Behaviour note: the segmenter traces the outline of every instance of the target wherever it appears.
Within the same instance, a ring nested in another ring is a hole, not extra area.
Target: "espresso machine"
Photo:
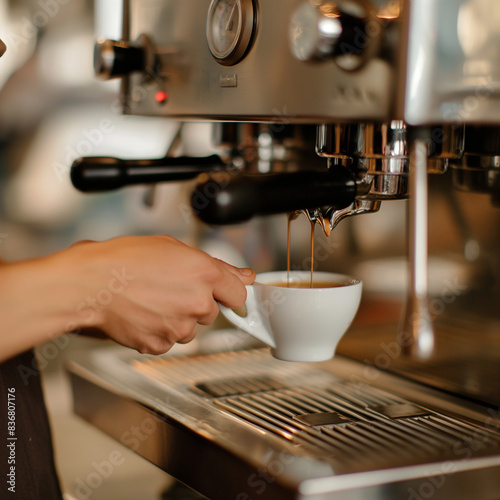
[[[500,3],[483,0],[123,0],[123,39],[96,42],[95,69],[101,79],[121,78],[121,91],[116,103],[124,114],[160,117],[181,122],[208,122],[213,130],[214,154],[201,157],[178,156],[173,148],[160,159],[80,158],[71,168],[74,187],[85,192],[103,191],[132,185],[197,179],[191,198],[191,210],[204,224],[226,226],[277,213],[301,214],[329,235],[353,216],[378,217],[381,207],[407,205],[407,282],[401,305],[389,320],[380,319],[394,304],[377,297],[363,310],[331,361],[320,363],[289,363],[273,359],[266,348],[227,332],[218,348],[178,350],[161,357],[142,356],[117,347],[84,354],[69,364],[76,413],[202,495],[216,499],[500,499],[500,318],[498,311],[496,211],[500,200]],[[429,228],[439,215],[428,201],[437,184],[461,239],[462,258],[483,270],[464,282],[456,273],[436,290],[430,286]],[[487,244],[479,244],[473,229],[488,220]],[[464,206],[478,208],[472,220]]]

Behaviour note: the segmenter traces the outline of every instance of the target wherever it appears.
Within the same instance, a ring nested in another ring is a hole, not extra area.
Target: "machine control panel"
[[[253,0],[212,0],[209,8],[206,33],[209,49],[213,56],[220,64],[229,66],[234,64],[241,60],[249,48],[252,41],[256,24],[256,10]]]
[[[382,32],[381,25],[375,15],[375,10],[371,5],[359,1],[343,0],[316,3],[306,2],[296,9],[292,16],[289,31],[290,50],[299,61],[310,62],[332,59],[343,69],[348,71],[358,69],[378,48]]]
[[[106,40],[101,40],[96,43],[94,51],[94,69],[97,76],[102,79],[110,79],[127,75],[135,71],[144,71],[145,57],[144,50],[140,47],[132,45],[122,41]]]
[[[133,72],[126,77],[128,93],[121,98],[126,104],[125,113],[154,116],[166,116],[183,120],[208,120],[295,123],[313,123],[343,120],[384,120],[391,114],[392,88],[394,80],[394,61],[381,56],[374,50],[350,50],[351,61],[356,60],[356,71],[347,71],[339,65],[339,58],[324,60],[319,64],[297,58],[290,46],[289,37],[293,14],[304,4],[304,0],[130,0],[125,25],[130,27],[123,39],[136,40],[143,34],[151,41],[155,72]],[[342,33],[339,40],[356,46],[356,40],[351,35],[363,27],[367,17],[376,16],[376,7],[367,0],[335,0],[341,9]],[[315,5],[334,5],[331,1],[315,1],[307,4],[316,9]],[[159,92],[169,97],[160,101],[156,98]]]

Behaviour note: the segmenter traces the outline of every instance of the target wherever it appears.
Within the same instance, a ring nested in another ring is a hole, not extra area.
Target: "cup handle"
[[[245,303],[246,311],[246,316],[241,316],[237,314],[231,309],[219,303],[219,308],[221,312],[232,324],[258,339],[271,347],[276,347],[271,333],[265,328],[263,319],[258,309],[254,288],[250,285],[246,287],[247,291],[247,298]]]

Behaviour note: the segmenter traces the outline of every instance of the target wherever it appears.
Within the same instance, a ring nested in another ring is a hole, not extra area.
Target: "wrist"
[[[55,292],[51,299],[58,303],[56,313],[63,322],[64,332],[76,331],[82,328],[96,328],[100,323],[99,309],[95,305],[96,290],[99,282],[99,254],[93,251],[93,245],[83,244],[76,244],[65,250],[56,253],[46,258],[46,268],[49,269],[55,280]]]
[[[77,329],[83,328],[99,329],[103,328],[109,316],[108,312],[113,310],[119,295],[123,293],[135,278],[130,272],[126,259],[120,258],[119,245],[113,249],[113,241],[108,242],[84,242],[74,245],[66,250],[52,257],[58,260],[57,267],[61,276],[67,276],[67,281],[63,284],[67,289],[67,294],[72,297],[70,312],[72,326]]]
[[[40,258],[16,263],[1,263],[0,268],[0,315],[3,325],[2,332],[0,336],[0,358],[5,359],[50,340],[64,333],[67,327],[73,320],[74,314],[70,305],[71,297],[65,287],[61,287],[58,277],[59,273],[49,258]]]

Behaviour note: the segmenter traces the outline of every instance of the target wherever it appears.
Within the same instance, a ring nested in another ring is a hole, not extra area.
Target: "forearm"
[[[0,335],[0,362],[62,334],[82,328],[102,332],[116,342],[144,353],[157,354],[165,353],[175,342],[186,342],[193,338],[198,324],[207,325],[214,321],[219,311],[218,302],[231,307],[240,307],[244,303],[246,295],[245,285],[253,283],[255,274],[249,269],[240,270],[167,236],[123,237],[98,243],[83,242],[48,257],[12,264],[0,263],[0,317],[2,328]]]
[[[0,361],[6,360],[28,349],[36,346],[78,327],[76,310],[78,305],[78,290],[70,280],[70,274],[60,254],[53,256],[16,263],[0,263],[0,317],[1,321],[0,342]]]

